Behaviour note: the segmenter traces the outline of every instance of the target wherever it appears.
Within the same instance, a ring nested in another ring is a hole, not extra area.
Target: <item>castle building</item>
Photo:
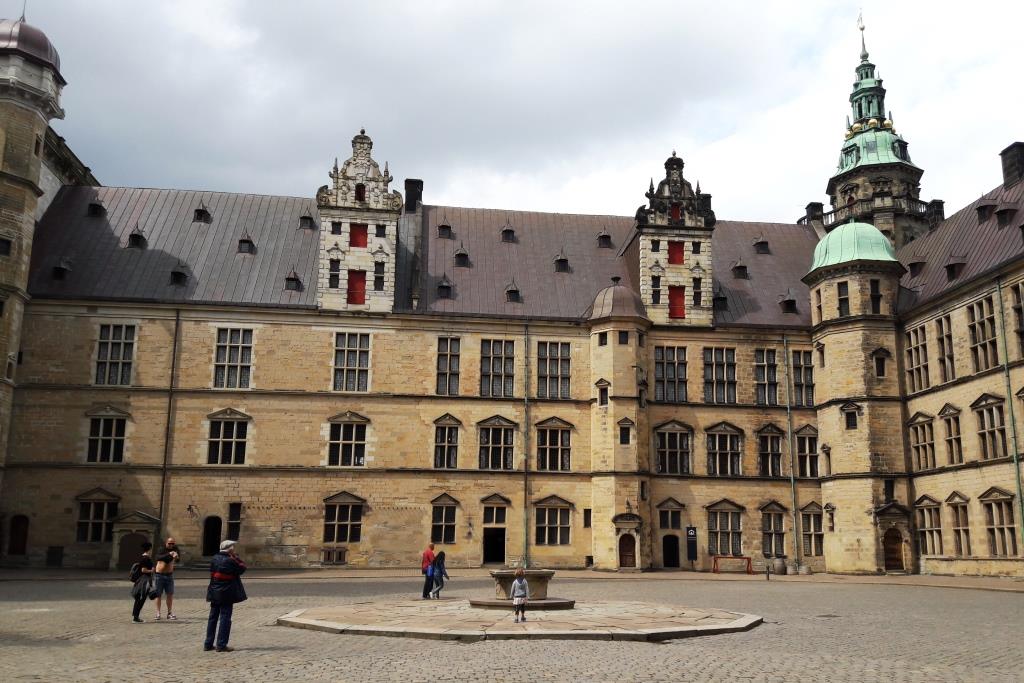
[[[423,181],[408,178],[399,194],[364,130],[353,137],[351,154],[310,198],[102,186],[47,124],[62,116],[60,58],[45,34],[22,21],[0,21],[0,342],[6,369],[0,383],[0,564],[121,568],[134,559],[141,541],[172,533],[193,562],[212,554],[224,538],[239,539],[244,556],[261,566],[414,566],[427,541],[443,546],[453,567],[498,563],[610,570],[756,568],[778,561],[817,572],[1024,575],[1018,424],[1024,385],[1024,142],[1002,151],[1003,183],[946,219],[942,202],[919,199],[921,175],[885,108],[883,85],[863,48],[838,168],[826,185],[832,210],[813,202],[794,224],[718,220],[710,196],[684,178],[684,160],[673,152],[633,216],[579,215],[432,205]]]

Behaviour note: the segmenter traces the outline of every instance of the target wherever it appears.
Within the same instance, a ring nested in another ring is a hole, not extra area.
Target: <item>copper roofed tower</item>
[[[809,205],[805,220],[827,231],[852,219],[869,223],[876,227],[898,247],[909,242],[943,219],[942,201],[923,202],[919,198],[922,170],[911,161],[907,143],[895,129],[891,114],[887,115],[885,105],[885,89],[873,63],[869,59],[863,34],[864,24],[860,23],[862,47],[850,99],[852,118],[848,117],[845,136],[836,171],[829,181],[826,189],[833,210],[822,215],[818,204]]]

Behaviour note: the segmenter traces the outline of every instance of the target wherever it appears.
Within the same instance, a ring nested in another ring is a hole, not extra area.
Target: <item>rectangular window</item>
[[[1004,412],[1002,403],[978,409],[976,413],[978,422],[978,432],[981,449],[981,459],[986,460],[1004,457],[1007,453],[1007,446],[1004,421]]]
[[[353,223],[350,226],[350,234],[349,247],[360,247],[365,248],[367,245],[367,240],[368,228],[367,224]]]
[[[583,528],[591,528],[592,524],[592,509],[586,507],[583,511]]]
[[[691,433],[682,431],[665,431],[656,431],[656,472],[667,474],[689,474],[691,470]]]
[[[817,437],[813,436],[796,436],[797,447],[799,476],[804,477],[815,478],[819,476],[819,457],[817,451]]]
[[[875,371],[876,377],[883,378],[886,376],[886,357],[881,354],[877,354],[874,359]]]
[[[692,305],[695,307],[702,307],[702,278],[692,278]]]
[[[360,541],[361,531],[362,505],[358,504],[325,504],[324,533],[323,539],[325,543],[356,543]]]
[[[685,259],[685,255],[684,251],[685,243],[678,241],[668,241],[668,263],[671,265],[679,265],[684,264]]]
[[[342,222],[338,221],[331,221],[331,235],[342,235]]]
[[[1011,557],[1017,555],[1017,543],[1012,502],[1009,500],[983,501],[986,518],[986,526],[990,556],[997,557]]]
[[[758,467],[760,476],[773,477],[781,477],[782,473],[781,462],[782,462],[781,449],[782,437],[778,435],[762,434],[759,438]]]
[[[697,254],[701,253],[701,241],[692,241],[691,246],[693,254]]]
[[[95,380],[96,385],[130,385],[136,330],[134,325],[108,324],[110,325],[100,325]]]
[[[815,300],[816,320],[819,324],[822,320],[823,315],[822,300],[822,292],[820,288],[815,291]]]
[[[598,346],[606,346],[608,342],[608,332],[598,332]]]
[[[857,429],[858,420],[857,419],[857,412],[853,410],[849,410],[844,413],[845,424],[845,428],[849,430]]]
[[[777,376],[776,353],[775,349],[755,349],[755,368],[756,404],[761,405],[768,405],[773,406],[778,405],[778,389]]]
[[[215,353],[214,378],[214,388],[249,388],[251,375],[252,351],[252,336],[254,332],[250,329],[228,328],[218,328],[217,333],[217,341]]]
[[[618,345],[629,345],[629,332],[620,330],[618,333]]]
[[[762,552],[765,557],[781,557],[785,555],[784,530],[784,514],[780,512],[762,512]]]
[[[1013,303],[1013,307],[1015,319],[1015,332],[1018,343],[1018,352],[1021,357],[1024,357],[1024,282],[1012,286]]]
[[[654,252],[660,252],[660,240],[654,239],[656,240],[651,240],[651,251]]]
[[[708,511],[708,551],[710,555],[733,555],[738,556],[742,555],[742,544],[741,513],[725,511]]]
[[[436,543],[451,544],[455,543],[455,531],[456,509],[456,505],[433,505],[432,513],[431,542]]]
[[[938,344],[939,358],[939,363],[941,382],[947,382],[956,378],[951,320],[951,316],[947,315],[941,317],[936,320],[936,336]]]
[[[937,505],[917,508],[918,548],[920,555],[943,555],[940,509]]]
[[[599,387],[598,405],[603,406],[607,406],[609,401],[609,391],[608,387]]]
[[[438,469],[453,469],[457,468],[458,434],[459,430],[457,426],[435,426],[434,467]]]
[[[227,523],[227,534],[226,539],[235,540],[237,541],[240,537],[242,506],[242,502],[234,502],[229,504]]]
[[[731,434],[707,434],[708,476],[737,476],[741,474],[741,441],[739,435]]]
[[[922,325],[908,331],[905,336],[906,342],[906,371],[908,392],[912,393],[926,389],[930,386],[928,367],[927,336],[925,326]]]
[[[989,296],[968,306],[969,329],[971,350],[974,372],[980,372],[996,366],[999,362],[996,337],[993,297]]]
[[[871,314],[881,314],[882,295],[880,285],[880,280],[876,279],[872,279],[869,281],[870,287],[870,298]]]
[[[537,507],[535,512],[536,518],[536,532],[535,539],[536,545],[568,545],[570,541],[570,527],[569,523],[570,511],[569,507]]]
[[[630,427],[626,426],[620,426],[619,431],[619,441],[620,445],[629,445],[631,441]]]
[[[514,341],[493,340],[485,339],[481,341],[481,374],[480,395],[495,397],[512,397],[514,390]]]
[[[801,526],[803,545],[803,552],[805,556],[809,556],[818,557],[823,556],[823,546],[822,513],[802,513],[801,518]]]
[[[10,256],[12,249],[12,240],[5,238],[0,238],[0,256]]]
[[[661,276],[651,276],[651,298],[652,304],[657,305],[661,303]]]
[[[849,289],[848,282],[839,282],[837,285],[837,310],[839,318],[840,317],[850,316],[849,293]]]
[[[245,464],[246,441],[248,423],[243,420],[211,420],[210,425],[208,445],[208,464],[233,465]]]
[[[792,351],[792,362],[794,389],[794,397],[793,401],[795,406],[814,407],[814,385],[812,351]]]
[[[722,403],[729,404],[736,403],[736,373],[735,348],[711,347],[704,347],[703,352],[704,376],[704,403]]]
[[[329,259],[329,275],[328,288],[333,289],[338,289],[340,286],[341,260],[337,259]]]
[[[537,469],[543,471],[570,471],[570,430],[558,428],[539,428],[537,432]]]
[[[825,356],[825,348],[824,344],[819,343],[816,347],[818,354],[818,364],[820,368],[824,368],[826,363]]]
[[[933,426],[931,422],[927,422],[919,424],[912,425],[910,429],[911,443],[915,469],[919,471],[923,470],[932,469],[936,466],[934,448]]]
[[[361,270],[348,270],[346,301],[347,303],[356,305],[365,304],[366,288],[366,272]]]
[[[387,234],[387,226],[384,224],[376,224],[375,229],[375,236],[379,238],[386,238]]]
[[[956,556],[964,557],[972,554],[971,550],[970,531],[969,527],[968,506],[966,503],[952,503],[950,507],[952,515],[952,527],[954,543],[954,549]]]
[[[661,529],[681,529],[681,510],[659,510],[659,525]]]
[[[107,501],[80,501],[79,506],[76,540],[81,543],[89,543],[112,542],[112,534],[113,520],[118,516],[118,503]]]
[[[483,470],[513,470],[513,429],[509,427],[480,427],[479,432],[479,468]]]
[[[538,375],[537,394],[539,398],[559,398],[566,399],[570,398],[570,376],[571,354],[570,344],[561,342],[538,342]]]
[[[685,287],[679,286],[673,286],[669,285],[669,318],[680,319],[685,318]]]
[[[459,395],[460,359],[460,337],[438,337],[436,372],[436,394],[454,396]]]
[[[498,506],[484,506],[483,513],[483,523],[486,525],[504,525],[506,522],[507,507],[500,505]]]
[[[385,287],[385,263],[381,262],[376,262],[374,265],[374,291],[384,291]]]
[[[349,391],[364,392],[368,391],[368,381],[370,342],[370,335],[366,333],[336,333],[335,338],[333,391]]]
[[[328,465],[346,467],[365,466],[366,432],[366,425],[359,423],[331,423],[330,432],[328,460]]]
[[[959,415],[953,415],[944,418],[946,452],[948,464],[959,464],[963,462],[963,457],[960,427],[960,420]]]
[[[88,443],[87,461],[91,463],[119,463],[123,461],[126,422],[125,418],[91,418],[90,423],[90,432]]]
[[[654,350],[655,370],[655,400],[670,403],[685,403],[687,399],[687,370],[686,347],[672,347],[656,346]]]

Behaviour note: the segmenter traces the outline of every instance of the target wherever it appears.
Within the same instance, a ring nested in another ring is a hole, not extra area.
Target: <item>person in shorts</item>
[[[161,598],[166,595],[168,620],[176,620],[177,618],[173,612],[174,578],[173,574],[175,566],[181,561],[181,553],[173,537],[168,537],[165,546],[156,557],[157,562],[154,574],[154,589],[156,593],[156,621],[161,620]]]

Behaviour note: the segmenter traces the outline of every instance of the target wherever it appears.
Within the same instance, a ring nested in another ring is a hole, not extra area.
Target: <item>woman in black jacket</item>
[[[235,552],[236,540],[224,540],[220,546],[220,552],[213,557],[210,568],[211,577],[207,592],[207,601],[211,604],[204,647],[205,651],[229,652],[233,650],[228,645],[230,634],[233,605],[247,599],[240,577],[247,567]]]
[[[134,602],[132,615],[134,623],[143,623],[144,621],[140,616],[141,610],[149,596],[152,583],[154,565],[151,556],[152,544],[147,541],[142,544],[143,553],[133,569],[133,574],[137,573],[131,592]]]

